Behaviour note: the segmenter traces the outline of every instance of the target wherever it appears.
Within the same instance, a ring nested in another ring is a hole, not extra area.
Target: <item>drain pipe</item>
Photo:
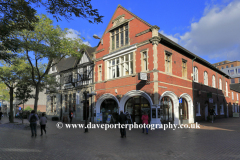
[[[194,72],[193,63],[196,59],[198,57],[194,57],[196,58],[192,59],[192,67],[193,71],[192,84],[193,84],[192,87],[193,103],[193,107],[194,119],[194,123],[196,123],[196,119],[195,106],[196,108],[195,103],[194,98],[195,100],[194,95]]]

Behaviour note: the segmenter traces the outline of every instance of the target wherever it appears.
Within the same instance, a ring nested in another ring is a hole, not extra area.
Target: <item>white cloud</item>
[[[69,38],[70,38],[74,39],[79,38],[80,34],[81,33],[76,30],[72,29],[68,29],[66,37]]]
[[[224,59],[233,60],[240,60],[240,45],[239,47],[240,41],[240,0],[234,1],[230,3],[224,7],[215,5],[214,7],[209,7],[209,5],[205,8],[204,15],[198,22],[191,23],[191,27],[190,31],[181,36],[180,44],[189,50],[196,54],[200,56],[207,56],[211,59],[226,60]]]
[[[80,32],[79,32],[76,30],[72,29],[68,29],[67,33],[68,32],[69,33],[65,36],[68,38],[75,39],[80,37]],[[91,47],[91,44],[87,41],[83,41],[83,43]],[[91,39],[91,37],[88,37],[88,39]]]
[[[179,34],[178,33],[174,35],[169,35],[165,34],[163,30],[159,32],[162,34],[176,43],[179,43],[179,39],[177,37]]]

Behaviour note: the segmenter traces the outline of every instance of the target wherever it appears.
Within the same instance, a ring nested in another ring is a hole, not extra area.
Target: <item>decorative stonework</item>
[[[158,45],[158,44],[161,40],[161,38],[157,36],[153,37],[150,39],[150,41],[154,46],[155,44]]]
[[[155,25],[151,27],[150,26],[150,30],[152,30],[153,32],[154,29],[159,30],[161,28]]]
[[[151,31],[152,30],[148,29],[146,30],[141,32],[135,35],[135,37],[141,36],[142,35]]]
[[[124,14],[117,17],[117,18],[112,21],[113,25],[114,26],[118,24],[119,23],[123,22],[125,19],[125,15]]]

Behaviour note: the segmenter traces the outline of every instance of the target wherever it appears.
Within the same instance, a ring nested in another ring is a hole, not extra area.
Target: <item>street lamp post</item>
[[[87,115],[87,101],[88,97],[92,97],[92,96],[97,94],[95,92],[89,93],[88,94],[86,90],[84,93],[85,99],[84,103],[85,105],[85,111],[86,109],[85,113],[86,111],[85,116],[85,132],[84,133],[88,132],[87,123],[88,120]]]

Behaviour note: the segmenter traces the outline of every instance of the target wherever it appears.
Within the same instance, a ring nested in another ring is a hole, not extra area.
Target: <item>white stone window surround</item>
[[[113,60],[114,59],[119,58],[128,54],[132,53],[133,55],[133,59],[132,62],[134,63],[134,55],[133,53],[136,51],[137,47],[136,45],[131,45],[133,46],[129,46],[124,49],[124,48],[118,51],[115,51],[104,56],[103,59],[103,60],[107,62],[104,64],[108,64],[106,65],[107,67],[103,69],[105,69],[105,73],[107,73],[107,79],[114,79],[109,77],[112,75],[109,75],[109,61]],[[132,67],[132,71],[134,74],[134,70]],[[124,75],[124,74],[120,76],[119,77],[125,76]],[[134,66],[134,64],[132,65]],[[131,75],[130,73],[129,75]],[[115,78],[117,78],[116,76]]]
[[[125,54],[108,60],[107,63],[107,77],[108,79],[112,79],[129,75],[132,75],[133,73],[133,52],[128,53],[130,54]]]
[[[232,91],[232,100],[234,100],[234,93]]]
[[[213,75],[212,78],[212,87],[215,88],[216,88],[215,75]]]
[[[228,96],[228,83],[226,81],[226,96]]]
[[[198,68],[195,66],[194,65],[193,72],[193,80],[194,82],[198,82]]]
[[[207,85],[208,85],[208,74],[205,70],[204,72],[204,84]]]
[[[222,79],[220,77],[219,82],[219,89],[222,90]]]
[[[201,103],[197,102],[198,113],[197,111],[196,116],[201,116],[200,109],[200,104]]]
[[[224,115],[224,107],[222,103],[220,106],[220,115]]]

